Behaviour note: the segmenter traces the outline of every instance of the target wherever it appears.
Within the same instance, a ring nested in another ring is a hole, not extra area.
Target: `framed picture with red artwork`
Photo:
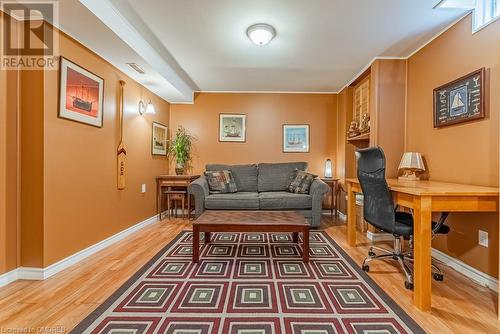
[[[103,111],[104,79],[61,56],[60,62],[59,112],[58,117],[98,127],[103,127]]]

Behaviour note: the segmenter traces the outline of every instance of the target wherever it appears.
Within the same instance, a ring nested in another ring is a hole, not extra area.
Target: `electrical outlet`
[[[479,231],[479,238],[478,236],[479,241],[479,245],[486,247],[488,247],[489,243],[488,236],[488,232],[480,230]]]
[[[142,184],[141,187],[141,193],[146,193],[146,184]]]

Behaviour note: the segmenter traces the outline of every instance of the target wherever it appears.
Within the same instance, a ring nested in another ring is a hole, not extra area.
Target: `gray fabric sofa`
[[[309,194],[297,194],[288,192],[287,188],[297,169],[307,170],[307,162],[291,162],[289,163],[266,163],[243,165],[232,165],[210,164],[206,166],[206,171],[230,170],[235,180],[238,189],[238,193],[216,194],[210,194],[207,180],[203,175],[188,186],[188,193],[194,195],[196,218],[206,210],[291,210],[301,212],[310,223],[312,228],[320,225],[323,198],[329,190],[328,186],[317,177],[310,186]]]

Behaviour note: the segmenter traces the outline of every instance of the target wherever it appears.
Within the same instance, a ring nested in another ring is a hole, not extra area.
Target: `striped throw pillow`
[[[210,193],[214,194],[227,193],[234,193],[238,191],[235,181],[230,170],[222,170],[220,171],[206,171],[205,174],[209,187]]]

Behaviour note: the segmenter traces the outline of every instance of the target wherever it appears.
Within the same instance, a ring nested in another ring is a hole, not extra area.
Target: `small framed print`
[[[283,147],[282,149],[284,153],[302,152],[309,153],[309,125],[305,124],[304,125],[284,124],[283,127]]]
[[[444,85],[434,89],[434,127],[437,128],[478,119],[485,118],[485,106],[484,102],[485,88],[485,69],[481,68],[473,72]]]
[[[152,155],[163,156],[167,156],[167,140],[168,130],[167,126],[157,122],[152,122]]]
[[[58,117],[86,124],[97,127],[103,127],[103,111],[104,79],[87,70],[63,57],[60,57],[60,76],[59,99],[59,110]]]
[[[219,142],[246,142],[246,114],[230,114],[221,113],[219,116]]]

